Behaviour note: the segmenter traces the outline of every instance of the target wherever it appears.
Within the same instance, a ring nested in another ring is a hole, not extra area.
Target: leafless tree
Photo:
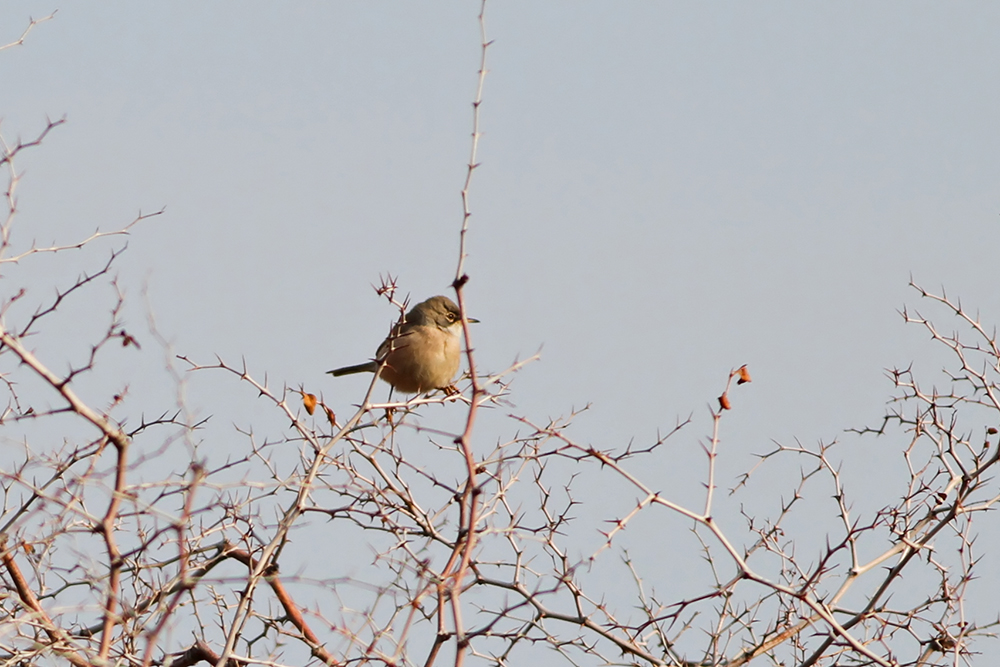
[[[993,472],[1000,458],[1000,353],[995,334],[944,294],[918,293],[964,324],[963,336],[942,334],[929,318],[906,311],[905,320],[923,328],[952,355],[947,390],[927,389],[909,369],[891,371],[897,393],[882,424],[852,433],[897,448],[897,469],[878,494],[849,494],[843,443],[777,445],[721,494],[717,471],[723,422],[751,378],[745,365],[732,370],[704,426],[701,495],[665,491],[646,473],[699,423],[688,419],[646,446],[603,447],[581,444],[569,434],[573,418],[545,422],[510,414],[510,436],[482,431],[480,412],[506,406],[514,373],[530,359],[495,373],[481,371],[469,344],[462,390],[382,404],[374,400],[375,378],[354,412],[342,418],[305,386],[262,381],[244,364],[178,358],[170,368],[179,387],[185,375],[225,373],[289,425],[277,440],[241,430],[245,455],[211,469],[195,455],[176,459],[205,422],[192,417],[182,401],[152,419],[129,414],[128,389],[104,368],[115,355],[136,354],[140,342],[121,317],[124,297],[113,272],[123,247],[101,249],[150,216],[61,245],[39,246],[18,240],[17,157],[41,144],[63,121],[54,121],[28,142],[3,142],[0,163],[7,173],[6,214],[0,233],[0,378],[7,398],[0,417],[9,450],[0,472],[4,497],[0,521],[0,659],[4,664],[143,665],[395,665],[564,663],[674,666],[823,665],[927,666],[973,664],[978,640],[991,634],[997,619],[974,617],[965,607],[977,575],[974,520],[1000,500]],[[315,541],[317,532],[373,549],[374,561],[357,575],[331,573],[325,580],[283,569],[296,545]],[[4,269],[43,255],[68,256],[73,249],[94,267],[46,299]],[[58,328],[67,303],[111,286],[107,315],[92,339],[68,352],[43,333]],[[464,314],[471,184],[478,162],[479,117],[489,43],[481,15],[482,45],[454,291]],[[667,530],[678,547],[701,554],[701,568],[686,570],[671,552],[658,565],[633,559],[624,536],[635,525]],[[418,415],[442,404],[464,416],[458,429],[429,428]],[[756,488],[755,481],[770,468],[799,471],[786,488]],[[386,278],[378,291],[403,312],[394,281]],[[600,531],[577,518],[597,514],[608,520]],[[693,592],[673,595],[678,578]],[[803,520],[815,528],[802,534],[794,526]],[[773,512],[747,508],[773,502]],[[873,507],[868,495],[888,498]]]

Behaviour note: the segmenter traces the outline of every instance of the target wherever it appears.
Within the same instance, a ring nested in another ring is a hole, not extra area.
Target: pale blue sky
[[[739,391],[724,434],[723,486],[773,439],[811,443],[879,419],[891,389],[883,368],[911,363],[932,379],[942,360],[923,332],[903,324],[896,309],[919,304],[950,329],[955,322],[919,301],[908,280],[960,296],[990,323],[1000,320],[1000,297],[994,280],[1000,218],[1000,4],[899,2],[642,3],[496,1],[487,7],[489,50],[467,272],[478,361],[495,371],[542,348],[542,360],[519,374],[512,399],[517,411],[541,420],[592,403],[573,431],[579,439],[608,447],[649,440],[692,412],[703,418],[732,368],[747,362],[756,381]],[[0,130],[8,140],[34,137],[48,117],[69,119],[37,149],[23,155],[19,233],[42,242],[72,240],[166,205],[165,215],[133,230],[120,279],[135,300],[134,329],[143,332],[141,286],[174,351],[204,360],[240,360],[275,383],[304,384],[344,411],[363,394],[365,380],[324,376],[324,370],[369,358],[394,316],[369,287],[388,271],[417,299],[446,291],[454,271],[478,57],[478,3],[186,3],[120,2],[56,4],[14,1],[0,8],[0,43],[16,38],[28,18],[60,9],[20,47],[0,53]],[[229,379],[193,380],[189,393],[194,407],[220,416],[220,432],[252,419],[260,404]],[[664,486],[701,474],[701,424],[659,472]],[[894,442],[867,443],[847,465],[855,489],[879,481],[864,470],[899,461]],[[163,366],[151,344],[140,364]]]

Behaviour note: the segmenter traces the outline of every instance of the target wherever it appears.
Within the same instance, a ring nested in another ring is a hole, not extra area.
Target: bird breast
[[[420,393],[449,386],[457,373],[460,362],[460,327],[451,326],[445,329],[434,326],[419,325],[412,328],[391,341],[391,345],[381,377],[400,391],[408,393]]]

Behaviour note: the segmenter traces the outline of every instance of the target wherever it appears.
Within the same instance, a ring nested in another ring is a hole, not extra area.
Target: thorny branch
[[[0,51],[17,46],[19,46],[23,44],[27,36],[35,26],[46,21],[53,19],[58,10],[55,10],[50,14],[39,19],[30,19],[28,24],[18,39],[4,45],[0,45]]]
[[[23,310],[35,293],[8,285],[0,309],[0,386],[9,397],[0,419],[10,444],[0,470],[0,618],[0,660],[13,666],[63,660],[74,665],[434,665],[451,645],[455,661],[508,666],[541,656],[570,664],[742,667],[746,664],[927,666],[967,664],[998,622],[971,614],[968,600],[977,594],[977,522],[1000,501],[994,473],[1000,458],[1000,347],[993,332],[959,303],[916,287],[920,295],[961,322],[964,334],[943,334],[930,318],[904,310],[905,321],[924,328],[953,357],[944,391],[925,384],[910,368],[889,372],[897,393],[882,424],[814,446],[778,444],[741,477],[729,497],[719,493],[727,410],[738,410],[747,367],[732,370],[699,441],[705,464],[686,472],[701,485],[691,494],[666,486],[656,471],[698,420],[689,417],[646,445],[585,444],[571,434],[581,414],[544,422],[522,415],[484,427],[487,413],[508,405],[513,375],[531,359],[490,374],[478,367],[466,313],[466,258],[488,47],[482,3],[480,7],[481,56],[474,104],[471,154],[462,193],[463,214],[454,287],[465,327],[467,378],[461,393],[376,402],[377,374],[360,401],[338,420],[335,400],[255,376],[246,364],[186,362],[198,376],[233,378],[263,402],[252,427],[216,428],[206,420],[180,420],[188,406],[177,405],[131,421],[127,379],[104,369],[107,356],[145,351],[123,324],[124,297],[111,271],[120,249],[75,280],[44,302]],[[67,370],[57,371],[62,352],[44,333],[74,329],[60,320],[70,303],[106,282],[116,290],[110,321]],[[15,245],[17,154],[38,145],[61,121],[55,121],[30,142],[3,145],[0,165],[8,167],[7,215],[0,230],[0,263],[27,260],[37,253],[88,248],[105,236],[128,233],[146,214],[116,232],[97,232],[77,243],[44,247]],[[881,491],[895,494],[876,507],[850,492],[847,439],[868,437],[898,452],[898,474]],[[644,557],[653,530],[668,532],[672,551]],[[755,488],[765,468],[787,481],[787,489]],[[377,288],[400,310],[394,279]],[[701,556],[700,568],[683,564],[687,549]],[[460,426],[444,426],[458,411]],[[691,529],[676,532],[672,518]],[[588,524],[596,513],[608,524]],[[796,532],[803,519],[813,530]]]

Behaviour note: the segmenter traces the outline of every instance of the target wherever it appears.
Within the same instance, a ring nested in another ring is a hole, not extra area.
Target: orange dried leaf
[[[303,404],[305,408],[309,415],[313,415],[317,402],[317,398],[314,394],[304,393],[302,396]]]
[[[731,409],[731,404],[727,394],[724,393],[718,398],[721,409],[726,410]]]
[[[746,365],[742,365],[738,370],[739,378],[736,384],[742,384],[751,382],[752,380]]]
[[[332,427],[336,428],[336,418],[335,413],[331,409],[324,405],[323,407],[327,417],[328,421]]]

